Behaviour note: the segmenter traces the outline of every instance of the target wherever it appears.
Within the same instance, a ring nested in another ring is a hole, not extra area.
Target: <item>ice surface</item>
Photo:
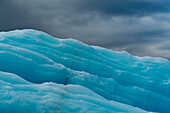
[[[86,88],[78,85],[63,85],[50,82],[48,82],[41,84],[34,84],[26,81],[18,76],[17,75],[8,73],[0,72],[0,104],[0,112],[3,113],[54,113],[59,112],[63,113],[78,112],[78,113],[83,112],[102,112],[100,113],[109,112],[107,113],[114,112],[130,112],[128,113],[134,112],[145,113],[145,111],[138,108],[135,108],[131,106],[118,103],[113,101],[109,101],[98,95]]]
[[[0,110],[4,113],[17,112],[28,113],[33,112],[37,113],[48,112],[112,112],[128,112],[133,113],[150,111],[155,112],[170,113],[170,62],[167,60],[162,58],[140,57],[133,56],[124,51],[118,52],[95,46],[90,46],[73,39],[61,39],[55,38],[45,33],[39,31],[27,29],[28,30],[17,30],[9,32],[0,32],[0,96]]]

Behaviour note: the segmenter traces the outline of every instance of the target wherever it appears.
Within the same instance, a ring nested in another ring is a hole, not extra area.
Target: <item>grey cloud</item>
[[[44,31],[56,37],[65,38],[75,38],[89,44],[97,45],[116,50],[126,50],[133,54],[142,56],[149,55],[155,56],[170,57],[169,43],[170,29],[170,21],[169,23],[170,15],[169,10],[170,6],[170,2],[167,0],[129,0],[125,1],[121,0],[106,0],[104,3],[103,0],[88,0],[84,1],[76,0],[71,0],[66,1],[60,0],[29,0],[25,1],[21,0],[8,0],[4,1],[0,0],[0,31],[6,31],[14,29],[21,29],[30,28]]]

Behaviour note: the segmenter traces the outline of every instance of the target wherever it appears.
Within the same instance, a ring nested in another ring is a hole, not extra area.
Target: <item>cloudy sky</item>
[[[82,41],[89,44],[96,45],[115,50],[125,50],[135,55],[142,56],[159,56],[167,58],[170,58],[170,0],[0,0],[0,31],[7,31],[17,29],[24,29],[29,28],[44,31],[48,33],[53,36],[61,38],[74,38]]]

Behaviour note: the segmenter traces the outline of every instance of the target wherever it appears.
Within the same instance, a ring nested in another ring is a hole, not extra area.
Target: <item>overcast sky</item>
[[[132,54],[140,56],[159,56],[167,58],[170,58],[170,0],[0,0],[0,31],[7,31],[17,29],[35,29],[43,31],[48,33],[53,36],[61,38],[74,38],[89,44],[96,45],[115,50],[124,50],[129,52]]]

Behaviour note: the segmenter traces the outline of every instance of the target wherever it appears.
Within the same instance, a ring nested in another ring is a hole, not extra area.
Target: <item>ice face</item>
[[[31,83],[25,80],[14,74],[7,73],[3,72],[0,72],[0,95],[1,93],[0,100],[0,112],[5,113],[13,113],[11,112],[18,113],[54,113],[59,112],[63,113],[78,112],[78,113],[83,112],[102,112],[100,113],[108,112],[106,113],[115,112],[130,112],[128,113],[134,112],[145,113],[146,111],[131,106],[118,103],[113,101],[109,101],[100,96],[88,89],[84,87],[77,85],[63,85],[50,82],[46,82],[41,84],[37,84]]]
[[[28,112],[87,112],[89,111],[94,112],[143,112],[147,111],[169,113],[170,99],[170,62],[167,60],[162,58],[140,57],[133,56],[126,52],[118,52],[95,46],[90,46],[74,39],[61,39],[55,38],[45,33],[39,31],[27,29],[28,30],[17,30],[9,32],[1,32],[0,35],[0,89],[1,97],[0,105],[1,103],[0,111],[9,112],[14,111],[19,112],[23,111]]]

